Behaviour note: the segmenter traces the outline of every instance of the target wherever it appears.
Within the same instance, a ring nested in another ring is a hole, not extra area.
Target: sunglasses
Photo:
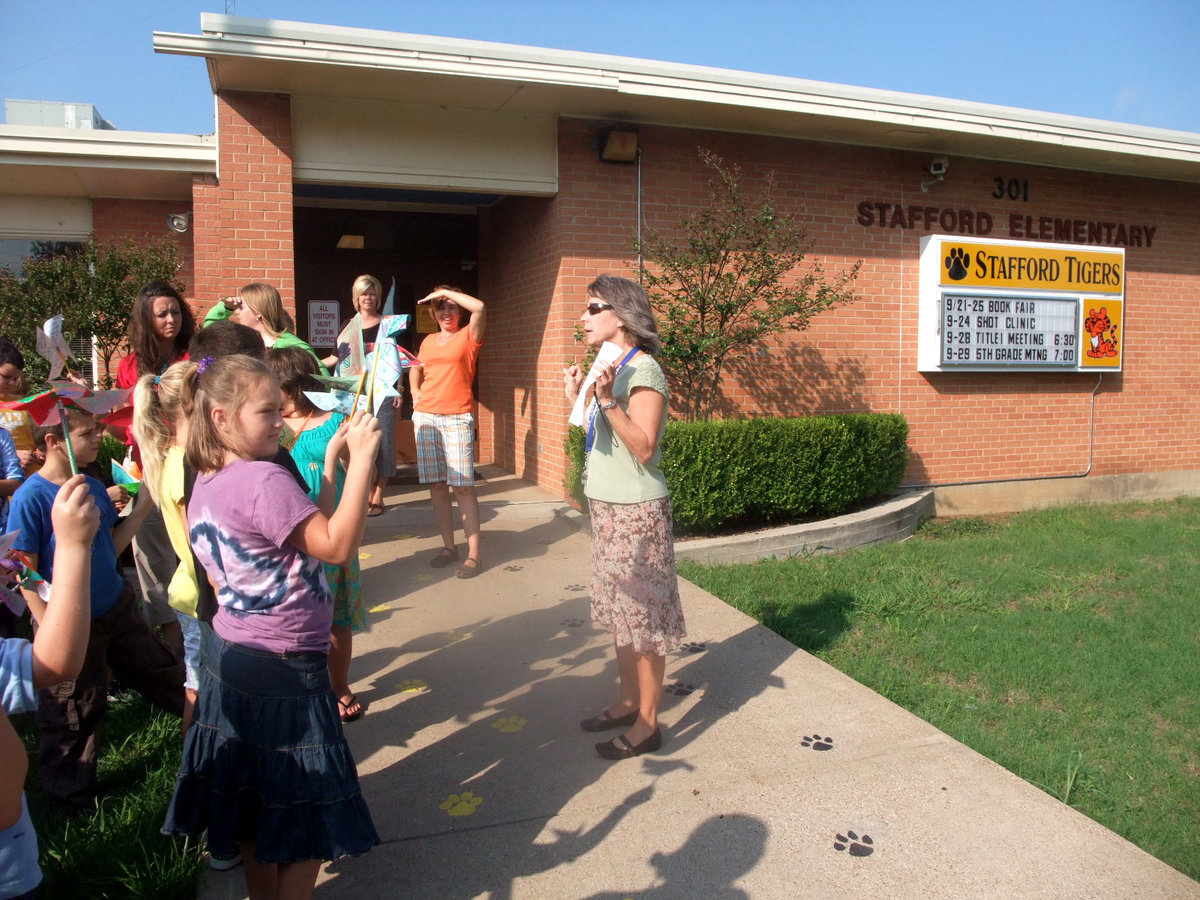
[[[589,315],[597,315],[604,311],[613,309],[613,305],[594,301],[587,304],[587,311]]]

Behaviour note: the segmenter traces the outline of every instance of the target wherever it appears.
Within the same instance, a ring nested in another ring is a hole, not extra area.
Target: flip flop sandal
[[[337,700],[340,711],[340,715],[342,722],[352,722],[361,718],[365,712],[365,708],[358,702],[356,697],[352,694],[349,701]],[[354,713],[349,712],[350,708],[358,703],[358,711]]]
[[[376,517],[382,514],[386,508],[383,504],[369,503],[367,514],[368,517]]]

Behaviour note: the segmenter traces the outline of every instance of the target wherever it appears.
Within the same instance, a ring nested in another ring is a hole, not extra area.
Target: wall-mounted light
[[[618,163],[631,163],[637,160],[638,154],[638,130],[628,126],[613,126],[600,130],[597,137],[597,147],[600,161]]]
[[[178,214],[169,214],[166,219],[169,229],[177,233],[186,233],[190,226],[191,212]]]
[[[364,249],[365,242],[364,235],[358,234],[342,234],[339,239],[336,245],[337,249]]]

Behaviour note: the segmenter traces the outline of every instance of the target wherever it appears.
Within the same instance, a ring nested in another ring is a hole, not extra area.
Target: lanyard
[[[599,403],[593,389],[593,398],[588,411],[588,422],[585,452],[590,452],[593,446],[595,438],[595,425],[597,416],[599,412]],[[637,353],[639,348],[635,346],[625,356],[614,369],[614,385],[616,375]]]

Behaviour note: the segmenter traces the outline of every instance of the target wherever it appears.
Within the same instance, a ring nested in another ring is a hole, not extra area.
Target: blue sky
[[[156,30],[198,34],[201,11],[234,11],[238,15],[503,42],[695,64],[976,101],[1200,133],[1200,2],[1194,0],[1091,1],[1051,0],[978,3],[971,0],[828,0],[824,2],[632,0],[528,0],[422,0],[87,0],[0,0],[0,93],[4,98],[89,102],[120,129],[204,134],[213,130],[213,105],[203,61],[153,53],[152,33]]]

